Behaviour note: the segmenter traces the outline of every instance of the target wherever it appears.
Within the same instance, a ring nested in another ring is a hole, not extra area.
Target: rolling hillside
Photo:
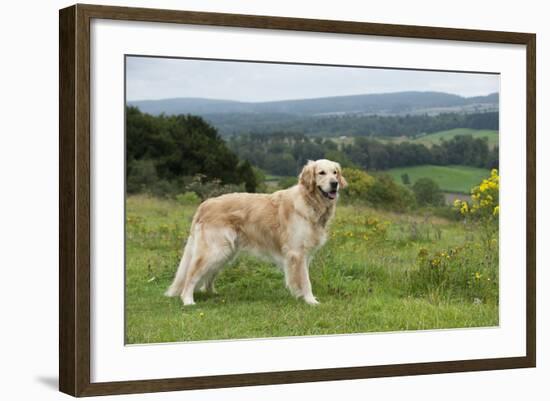
[[[413,143],[422,144],[428,147],[446,140],[452,139],[453,137],[463,135],[470,135],[475,138],[488,138],[489,149],[492,149],[499,144],[499,133],[495,130],[481,130],[466,128],[457,128],[451,130],[441,131],[414,138],[404,136],[396,137],[375,137],[374,139],[384,143],[400,143],[408,141]],[[354,143],[354,137],[341,136],[339,137],[332,137],[331,140],[338,144],[349,145]]]
[[[334,115],[343,114],[370,114],[397,115],[411,113],[420,110],[429,114],[430,109],[442,110],[442,112],[457,111],[464,107],[470,107],[474,105],[483,110],[495,111],[498,107],[498,101],[499,97],[496,93],[485,96],[468,98],[441,92],[398,92],[391,93],[356,95],[263,102],[243,102],[227,100],[196,98],[179,98],[151,100],[127,101],[128,105],[137,107],[143,112],[155,115],[160,114],[194,114],[203,116],[211,114],[241,113],[246,114],[284,114],[306,116]]]
[[[491,149],[498,145],[499,141],[499,135],[497,131],[493,130],[479,130],[463,128],[458,128],[451,130],[443,131],[426,135],[415,139],[413,142],[417,143],[421,143],[429,147],[442,141],[450,139],[458,135],[470,135],[476,138],[488,138],[489,149]]]
[[[477,185],[485,178],[489,176],[490,172],[486,169],[463,166],[444,166],[425,165],[421,166],[408,167],[400,168],[396,168],[385,171],[392,176],[397,183],[402,183],[402,175],[406,173],[409,177],[411,184],[420,178],[426,177],[434,180],[444,192],[448,192],[469,194],[472,187]]]

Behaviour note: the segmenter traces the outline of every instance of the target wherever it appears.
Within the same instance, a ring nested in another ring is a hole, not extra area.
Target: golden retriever
[[[319,303],[313,294],[309,277],[309,263],[313,252],[325,243],[327,234],[327,225],[334,214],[339,190],[347,185],[338,163],[326,159],[307,162],[300,175],[298,184],[290,188],[269,194],[233,193],[206,200],[198,208],[193,219],[188,239],[175,277],[165,296],[180,296],[184,305],[194,305],[193,293],[196,287],[205,291],[214,292],[214,280],[223,265],[241,250],[249,251],[255,254],[270,256],[284,272],[286,285],[293,295],[312,305]]]

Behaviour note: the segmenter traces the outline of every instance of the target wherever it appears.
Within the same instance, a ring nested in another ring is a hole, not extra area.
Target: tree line
[[[304,134],[310,136],[332,136],[337,135],[358,136],[392,137],[405,136],[414,138],[420,135],[453,129],[458,127],[465,128],[499,130],[499,112],[485,112],[483,113],[443,113],[435,115],[367,115],[359,113],[355,114],[330,115],[303,117],[290,114],[264,113],[228,113],[210,114],[204,116],[209,122],[217,127],[222,135],[248,134],[252,133],[268,135],[274,132],[283,132],[291,134]]]
[[[228,190],[255,192],[263,184],[264,178],[262,171],[269,174],[295,177],[307,160],[325,158],[338,161],[345,167],[367,170],[383,170],[391,168],[426,164],[445,165],[463,165],[492,168],[498,166],[498,148],[490,149],[486,139],[473,138],[469,135],[458,136],[429,147],[409,141],[399,143],[382,141],[367,137],[358,137],[339,143],[329,138],[313,137],[302,134],[274,133],[270,134],[247,134],[229,137],[224,141],[216,129],[200,117],[191,115],[155,116],[140,112],[136,107],[126,107],[126,168],[128,192],[151,192],[162,195],[183,193],[189,190],[200,194],[203,189],[211,193]]]
[[[255,174],[249,161],[242,160],[232,151],[227,146],[214,127],[205,122],[201,117],[189,115],[165,116],[166,115],[154,116],[141,112],[137,107],[126,107],[126,163],[127,189],[128,193],[148,191],[161,194],[184,192],[184,188],[193,181],[193,177],[199,174],[207,180],[218,179],[222,185],[242,185],[244,190],[255,192],[257,183]]]
[[[490,149],[486,138],[475,138],[470,135],[459,135],[430,147],[409,141],[397,143],[387,142],[365,137],[356,137],[351,144],[338,144],[332,139],[317,137],[311,137],[301,134],[274,133],[269,135],[253,134],[233,136],[228,139],[228,146],[242,159],[249,160],[251,164],[275,175],[291,176],[296,175],[307,160],[325,158],[338,161],[344,166],[373,170],[378,170],[427,164],[442,165],[463,165],[477,167],[494,168],[498,166],[498,147]]]
[[[460,165],[484,168],[498,168],[498,146],[490,150],[487,138],[475,138],[471,135],[458,135],[428,147],[424,145],[407,141],[399,143],[385,143],[372,139],[362,137],[356,138],[353,145],[343,146],[343,152],[349,160],[360,167],[371,170],[383,170],[398,167],[404,167],[429,164],[438,165]]]

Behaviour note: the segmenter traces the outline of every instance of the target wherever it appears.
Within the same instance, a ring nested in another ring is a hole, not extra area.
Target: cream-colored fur
[[[180,296],[185,306],[194,304],[193,294],[196,287],[202,287],[207,291],[214,291],[214,280],[221,267],[241,250],[271,257],[284,271],[286,284],[293,296],[302,297],[309,305],[318,303],[312,292],[308,266],[312,253],[326,241],[327,224],[334,215],[337,197],[337,191],[347,185],[338,163],[327,160],[309,161],[300,174],[298,184],[288,189],[269,194],[232,193],[206,200],[199,207],[193,219],[189,236],[179,266],[172,284],[165,294],[169,296]]]

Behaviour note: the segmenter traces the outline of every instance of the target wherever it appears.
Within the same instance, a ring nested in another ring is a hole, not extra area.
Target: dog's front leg
[[[315,305],[319,303],[313,294],[309,277],[309,272],[307,258],[303,254],[296,252],[289,252],[285,261],[285,275],[286,285],[294,296],[298,297],[302,297],[307,304]]]

